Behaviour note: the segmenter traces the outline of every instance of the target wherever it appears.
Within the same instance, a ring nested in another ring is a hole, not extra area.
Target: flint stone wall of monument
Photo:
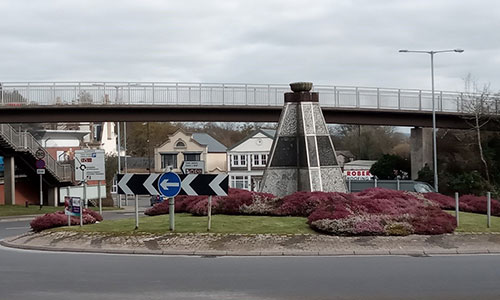
[[[298,191],[304,191],[347,192],[346,186],[341,169],[337,162],[335,150],[318,101],[319,97],[318,93],[311,93],[312,83],[291,83],[292,93],[285,93],[285,104],[281,114],[277,132],[271,150],[269,163],[264,173],[262,186],[261,190],[282,197]]]

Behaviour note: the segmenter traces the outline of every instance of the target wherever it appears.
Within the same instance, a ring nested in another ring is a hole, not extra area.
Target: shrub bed
[[[440,209],[439,206],[430,201],[425,201],[410,193],[399,191],[374,188],[357,193],[346,194],[334,193],[329,194],[339,194],[320,205],[309,215],[308,222],[312,228],[324,232],[341,235],[407,235],[412,233],[421,234],[439,234],[452,232],[457,227],[454,217]]]
[[[244,190],[230,189],[227,197],[213,197],[212,208],[212,214],[241,214],[307,217],[309,225],[315,230],[331,234],[342,235],[406,235],[414,233],[419,234],[439,234],[453,232],[456,226],[455,218],[442,210],[440,202],[431,200],[418,194],[379,188],[375,188],[356,193],[297,192],[280,199],[270,194],[251,192]],[[208,201],[206,196],[177,196],[175,206],[177,212],[186,212],[195,215],[206,215]],[[145,215],[168,214],[168,203],[164,202],[146,210]],[[441,202],[445,203],[449,199],[443,198]]]
[[[30,225],[33,231],[38,232],[46,229],[64,226],[68,226],[68,216],[62,211],[58,211],[56,212],[47,214],[37,217],[30,222]],[[98,213],[92,210],[88,209],[84,209],[82,219],[84,225],[88,224],[92,224],[103,220],[102,216]],[[71,225],[80,225],[80,218],[72,215],[71,220]]]
[[[212,214],[226,214],[230,215],[247,214],[271,215],[275,208],[278,200],[274,195],[264,193],[252,192],[245,190],[229,188],[228,196],[212,197]],[[208,214],[208,196],[187,196],[183,195],[175,197],[175,211],[179,213],[190,213],[194,215],[202,216]],[[169,210],[168,201],[163,201],[146,210],[144,214],[151,216],[164,214],[168,214]]]
[[[459,198],[459,210],[461,211],[482,214],[487,214],[487,200],[486,196],[464,195]],[[439,205],[443,209],[449,209],[447,210],[455,209],[455,199],[449,196],[444,195],[437,193],[427,193],[423,196]],[[491,201],[491,214],[494,216],[500,216],[500,201],[492,198]]]

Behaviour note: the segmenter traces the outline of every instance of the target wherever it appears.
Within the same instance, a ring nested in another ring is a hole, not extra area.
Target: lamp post
[[[147,122],[142,123],[142,125],[146,125],[147,127],[147,141],[146,139],[147,144],[148,160],[148,169],[150,174],[151,172],[151,161],[150,144],[150,130],[149,121]]]
[[[438,191],[438,181],[437,160],[437,156],[436,129],[436,125],[435,102],[434,79],[434,55],[438,53],[452,52],[461,53],[465,51],[461,49],[443,50],[438,50],[436,51],[432,50],[428,51],[422,50],[409,50],[403,49],[405,50],[399,50],[400,53],[418,53],[429,54],[431,59],[431,73],[432,95],[432,118],[433,140],[433,158],[434,180],[434,187],[437,193]]]

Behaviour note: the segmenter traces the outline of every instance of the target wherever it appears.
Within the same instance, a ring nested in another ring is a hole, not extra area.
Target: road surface
[[[38,300],[69,299],[75,300],[112,299],[247,299],[461,299],[500,299],[500,256],[487,255],[479,256],[445,256],[423,257],[390,256],[344,257],[188,257],[115,255],[27,251],[0,247],[0,299],[34,299]],[[25,232],[28,221],[14,222],[0,222],[0,239]],[[124,217],[116,213],[111,213],[118,217]]]

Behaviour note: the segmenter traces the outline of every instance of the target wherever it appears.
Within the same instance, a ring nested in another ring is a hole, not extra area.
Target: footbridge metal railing
[[[21,132],[17,131],[11,126],[7,124],[0,124],[0,136],[14,151],[26,153],[34,158],[36,158],[35,154],[38,149],[42,149],[45,153],[46,170],[56,177],[60,182],[68,182],[73,180],[73,167],[69,164],[64,164],[57,162],[35,138],[28,132]]]
[[[169,105],[192,106],[206,105],[237,106],[283,106],[283,94],[290,91],[289,86],[285,84],[236,84],[214,83],[118,82],[3,82],[0,87],[0,106],[14,106],[37,105],[48,106],[67,105]],[[320,102],[323,107],[335,107],[339,108],[432,111],[432,94],[430,90],[365,87],[314,85],[313,91],[320,93]],[[435,107],[436,111],[446,112],[467,113],[471,102],[477,96],[458,92],[435,91]],[[498,113],[500,109],[499,95],[486,98],[484,103],[490,111]]]

